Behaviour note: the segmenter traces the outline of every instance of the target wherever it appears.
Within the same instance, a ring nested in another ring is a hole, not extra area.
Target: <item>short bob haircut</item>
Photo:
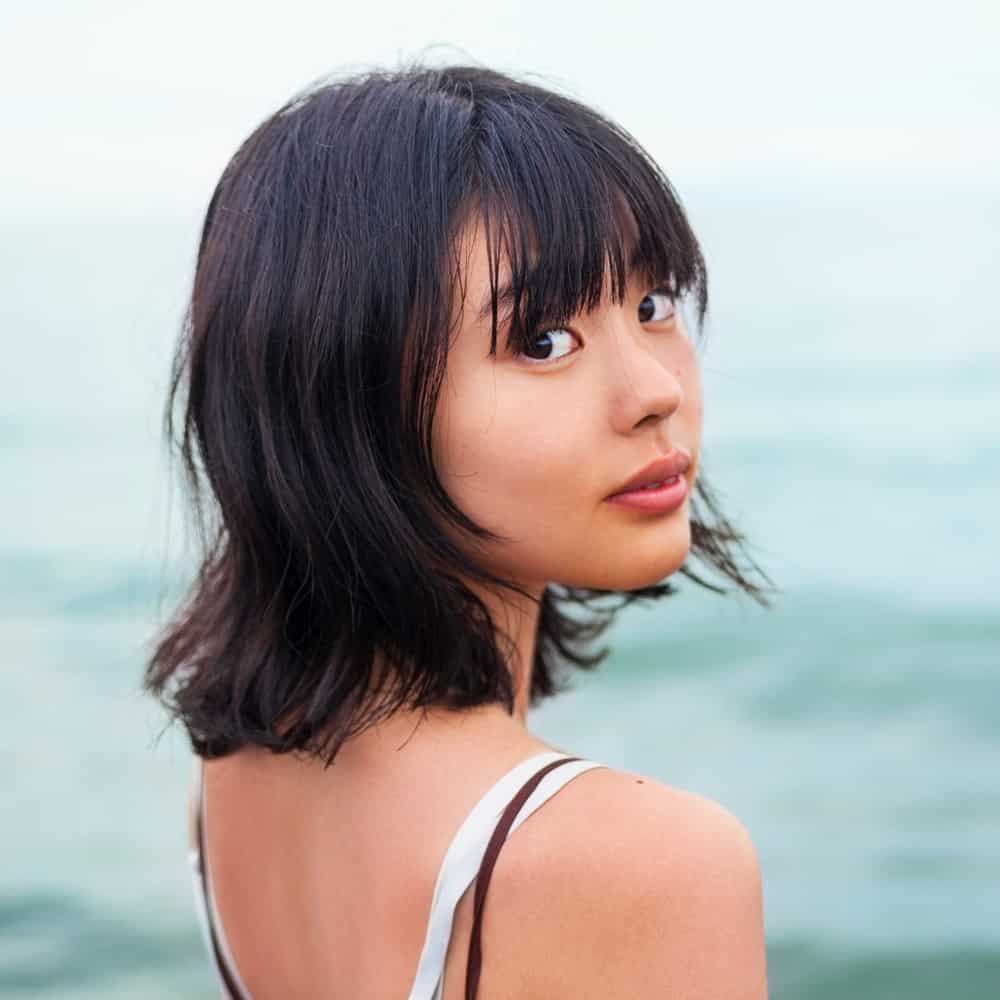
[[[471,220],[485,224],[493,290],[491,354],[502,322],[509,347],[523,350],[541,322],[561,322],[600,303],[607,271],[614,302],[622,302],[630,273],[668,284],[679,299],[693,294],[701,336],[708,303],[705,260],[677,196],[651,158],[625,130],[573,99],[485,68],[411,65],[313,82],[256,127],[227,164],[208,204],[164,417],[164,436],[181,457],[201,546],[202,563],[180,608],[156,638],[143,683],[185,727],[198,756],[219,758],[247,745],[307,753],[330,764],[344,741],[403,706],[459,708],[498,702],[514,712],[511,670],[494,621],[462,579],[525,592],[478,565],[449,538],[445,523],[474,538],[497,539],[455,507],[433,470],[430,430],[449,346],[456,240]],[[541,600],[530,693],[530,705],[569,687],[559,664],[593,669],[609,650],[587,651],[624,605],[675,593],[669,582],[622,593],[549,584]],[[771,605],[735,560],[745,538],[725,519],[701,473],[692,496],[692,552],[766,607]],[[502,253],[510,269],[512,293],[498,302],[496,278]],[[717,594],[728,591],[699,578],[686,563],[679,572]],[[184,387],[181,433],[173,414]],[[618,606],[599,607],[600,599],[614,596]],[[748,556],[750,569],[772,582]]]

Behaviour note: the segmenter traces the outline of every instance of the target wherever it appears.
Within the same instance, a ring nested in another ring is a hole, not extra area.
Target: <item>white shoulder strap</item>
[[[196,827],[188,847],[188,855],[198,921],[202,937],[213,967],[217,975],[219,988],[224,1000],[252,1000],[250,993],[240,976],[226,937],[212,894],[207,859],[202,856]],[[193,804],[197,812],[196,824],[200,823],[204,832],[207,822],[203,786],[204,782],[202,758],[194,757]],[[216,939],[228,972],[240,992],[239,997],[233,997],[227,986],[212,943],[212,931],[210,927],[214,929]]]
[[[455,834],[444,857],[435,885],[426,935],[414,982],[407,1000],[433,1000],[441,977],[452,929],[455,907],[477,874],[490,839],[507,805],[529,778],[548,763],[576,755],[547,750],[522,761],[498,780],[477,802]],[[591,760],[574,760],[547,773],[526,800],[511,825],[508,836],[533,812],[572,778],[593,768],[607,766]]]

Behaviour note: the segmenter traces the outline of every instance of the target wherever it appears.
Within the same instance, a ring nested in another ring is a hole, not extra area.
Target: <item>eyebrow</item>
[[[498,318],[503,315],[499,306],[512,302],[514,297],[514,288],[512,283],[507,283],[500,286],[497,290],[496,297],[498,308]],[[488,295],[481,306],[477,316],[477,321],[481,322],[492,316],[492,296]]]

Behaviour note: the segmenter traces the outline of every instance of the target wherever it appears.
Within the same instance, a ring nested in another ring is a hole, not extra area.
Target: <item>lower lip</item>
[[[643,489],[617,494],[607,498],[611,503],[637,510],[655,513],[660,513],[675,509],[682,504],[687,494],[687,482],[682,474],[675,482],[668,482],[654,489]]]

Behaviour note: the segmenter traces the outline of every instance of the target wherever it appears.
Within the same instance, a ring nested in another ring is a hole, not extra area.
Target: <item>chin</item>
[[[624,582],[613,589],[620,590],[633,590],[658,584],[674,574],[683,566],[687,553],[670,563],[665,567],[658,567],[655,571],[641,575],[630,573],[624,576]]]
[[[561,581],[564,585],[613,591],[630,591],[657,584],[678,571],[684,564],[690,552],[690,545],[672,546],[670,553],[659,552],[658,556],[640,559],[641,553],[634,548],[629,552],[623,551],[619,559],[613,561],[605,560],[599,568],[595,567],[589,572],[585,568],[572,577]]]

